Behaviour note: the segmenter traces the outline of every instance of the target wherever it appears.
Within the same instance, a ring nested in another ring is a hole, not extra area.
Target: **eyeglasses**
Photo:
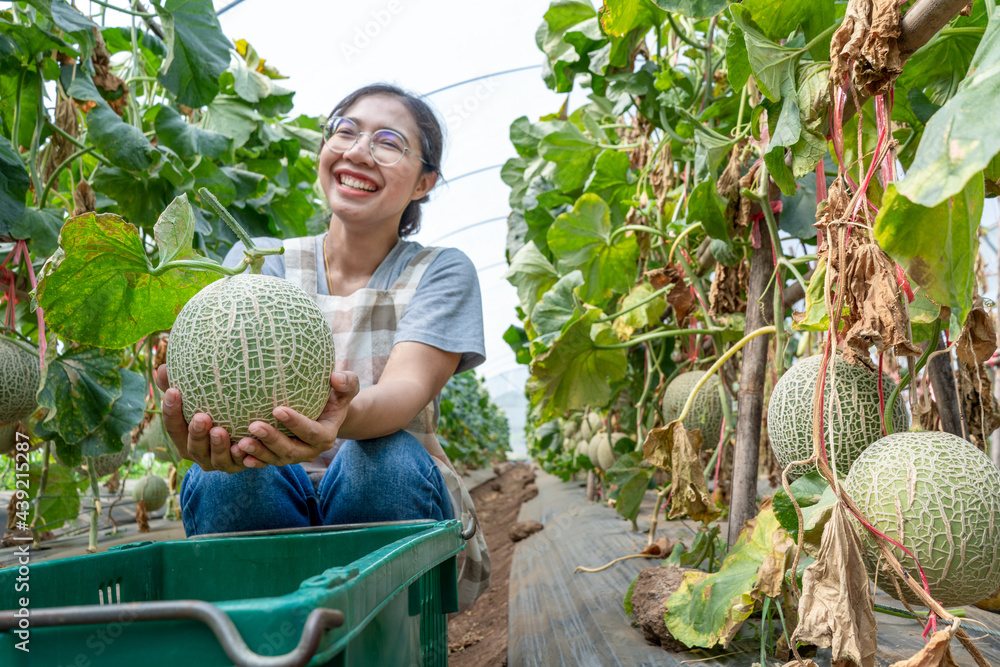
[[[427,166],[432,167],[423,158],[406,146],[406,142],[402,135],[392,130],[386,129],[377,130],[373,133],[361,132],[356,124],[348,118],[333,116],[324,127],[324,144],[330,151],[343,154],[353,148],[363,134],[370,138],[369,147],[372,157],[377,164],[384,166],[391,166],[400,162],[407,151],[411,153]]]

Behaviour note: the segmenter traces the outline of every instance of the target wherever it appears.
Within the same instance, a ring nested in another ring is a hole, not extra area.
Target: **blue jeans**
[[[427,519],[440,520],[453,518],[451,499],[440,471],[422,444],[406,431],[400,431],[391,435],[368,440],[346,441],[337,453],[316,490],[301,464],[246,469],[234,474],[217,471],[205,472],[195,463],[183,478],[180,495],[185,533],[189,537],[202,534],[386,521]]]

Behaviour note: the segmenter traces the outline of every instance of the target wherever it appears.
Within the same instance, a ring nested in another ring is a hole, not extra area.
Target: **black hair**
[[[331,112],[330,117],[341,114],[363,98],[380,95],[392,96],[400,100],[412,114],[418,128],[422,162],[422,173],[434,172],[440,176],[441,172],[440,166],[443,149],[443,133],[441,125],[431,108],[423,99],[392,84],[378,83],[359,88],[340,101]],[[399,224],[398,234],[401,238],[419,232],[421,215],[420,205],[430,199],[428,194],[419,199],[411,201],[404,211]]]

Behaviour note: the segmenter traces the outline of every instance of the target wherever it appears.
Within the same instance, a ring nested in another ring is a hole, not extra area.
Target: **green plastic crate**
[[[43,608],[74,607],[79,611],[113,614],[114,618],[82,625],[32,626],[28,654],[15,646],[22,639],[11,630],[0,631],[0,665],[7,667],[159,667],[210,667],[234,664],[209,626],[201,620],[137,620],[126,604],[191,600],[212,604],[171,604],[188,610],[195,607],[225,612],[248,649],[259,655],[242,664],[265,666],[291,663],[267,657],[286,655],[296,648],[311,611],[325,607],[343,613],[343,624],[316,632],[320,637],[314,656],[295,663],[316,666],[391,665],[395,667],[448,665],[447,614],[457,610],[456,554],[464,548],[460,522],[452,520],[377,524],[238,534],[153,543],[147,542],[114,547],[104,553],[30,565],[28,593],[15,591],[18,567],[0,569],[0,609],[17,610],[20,596],[29,596],[29,611],[39,623]]]

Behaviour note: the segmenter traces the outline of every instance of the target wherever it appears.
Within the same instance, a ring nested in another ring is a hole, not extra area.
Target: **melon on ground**
[[[204,412],[212,418],[214,425],[226,428],[233,442],[249,436],[248,425],[257,420],[269,423],[288,435],[289,431],[273,417],[272,410],[279,406],[288,406],[312,420],[318,417],[330,397],[330,375],[335,363],[334,342],[331,327],[318,307],[305,291],[285,280],[271,276],[250,274],[223,278],[204,288],[185,305],[172,328],[167,351],[167,364],[170,383],[180,391],[185,418],[189,421],[196,412]]]
[[[864,449],[883,436],[879,411],[878,374],[865,367],[857,366],[838,359],[835,369],[831,358],[824,390],[824,424],[828,457],[834,449],[838,476],[844,476]],[[787,370],[774,387],[768,405],[767,422],[768,434],[774,455],[783,469],[791,462],[808,459],[813,453],[813,393],[818,377],[823,355],[815,355],[798,361]],[[910,418],[903,400],[897,399],[894,405],[892,420],[894,433],[908,431]],[[883,372],[883,395],[886,402],[897,385]],[[794,467],[788,477],[794,479],[808,472],[810,467]],[[830,372],[834,371],[834,384],[831,384]]]
[[[704,449],[714,450],[718,445],[722,433],[723,419],[722,400],[719,394],[720,379],[715,375],[707,381],[698,393],[687,416],[682,423],[686,430],[700,429]],[[706,373],[700,370],[681,373],[670,383],[664,393],[661,406],[664,423],[670,423],[679,417],[688,398],[695,386]]]
[[[894,433],[877,441],[865,450],[855,462],[842,486],[877,529],[905,545],[917,558],[927,577],[932,596],[946,607],[973,604],[1000,587],[1000,472],[986,455],[962,438],[943,432]],[[879,554],[873,538],[860,524],[855,523],[864,542],[869,575],[874,577]],[[912,559],[893,546],[894,553],[910,576],[920,582],[919,572]],[[897,597],[896,588],[879,572],[880,587],[891,596]],[[904,583],[900,582],[906,601],[915,604],[922,604]]]
[[[161,477],[154,475],[146,475],[137,481],[131,492],[131,496],[136,502],[144,501],[147,511],[152,512],[156,511],[163,507],[169,495],[169,489],[166,481]]]
[[[41,380],[40,362],[38,357],[21,344],[6,338],[0,338],[0,424],[7,424],[21,420],[33,413],[37,408],[36,396]]]

